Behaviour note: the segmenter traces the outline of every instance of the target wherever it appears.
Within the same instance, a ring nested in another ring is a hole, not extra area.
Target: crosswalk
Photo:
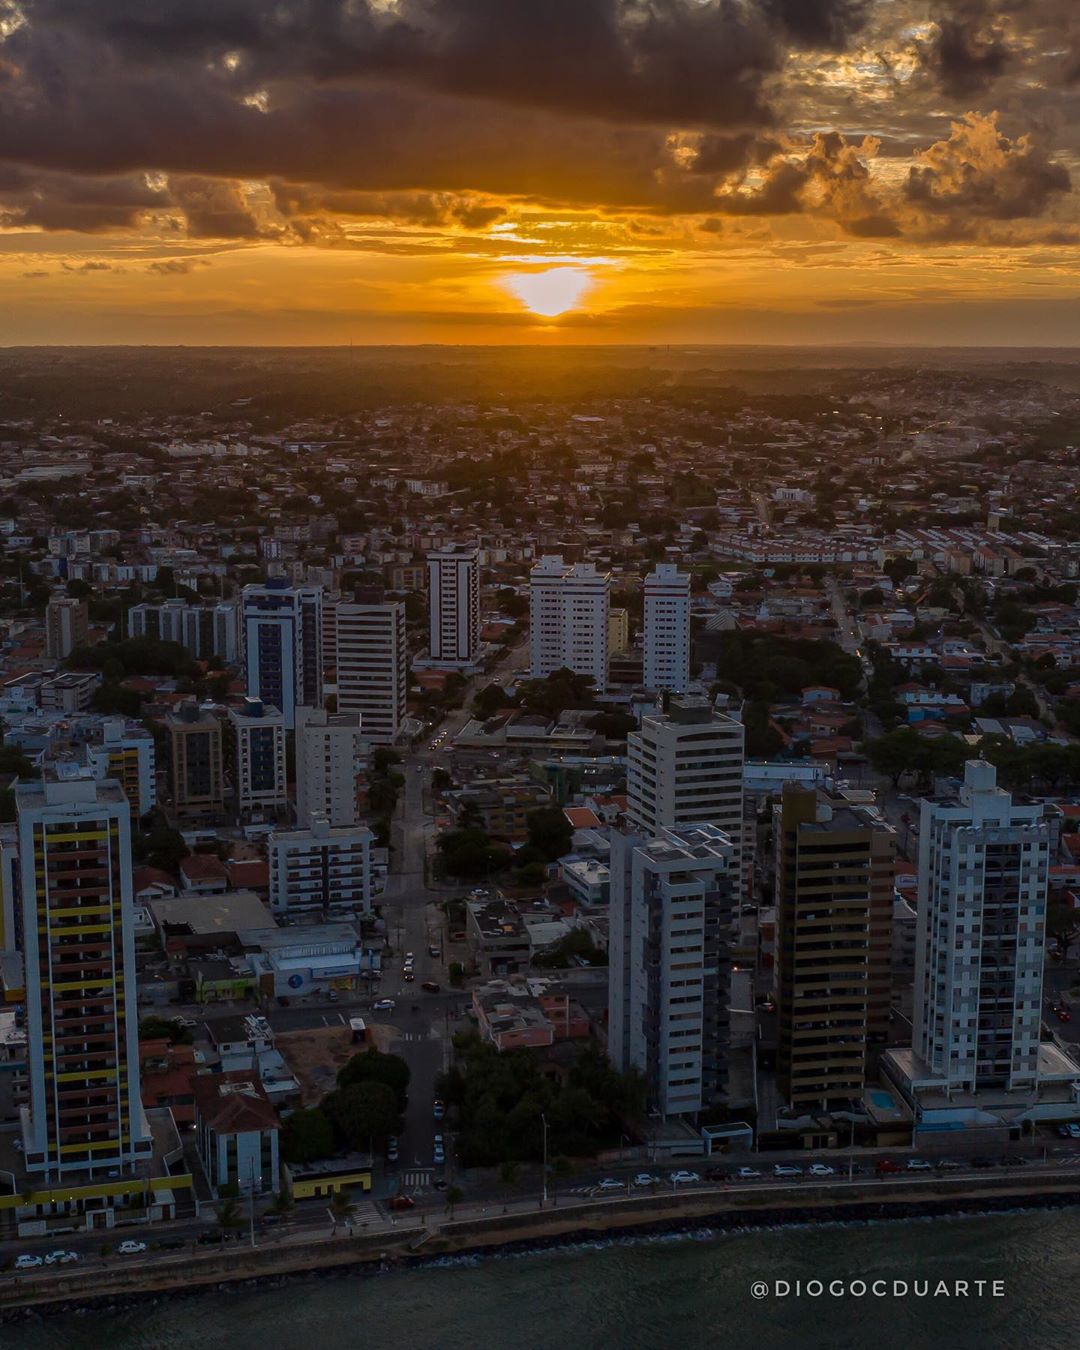
[[[428,1039],[426,1032],[415,1032],[407,1031],[400,1034],[399,1039],[408,1042],[419,1042]]]
[[[401,1185],[403,1189],[416,1190],[429,1185],[433,1177],[433,1169],[429,1168],[408,1170],[401,1173]]]

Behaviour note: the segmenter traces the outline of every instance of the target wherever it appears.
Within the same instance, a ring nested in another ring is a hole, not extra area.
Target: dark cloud
[[[107,262],[92,260],[87,260],[80,264],[62,263],[62,267],[65,272],[77,274],[86,274],[118,271],[122,270]]]
[[[148,264],[146,271],[160,275],[188,275],[199,266],[210,266],[209,260],[201,258],[172,258],[153,261]]]
[[[192,237],[227,239],[255,239],[261,234],[259,223],[236,184],[206,178],[181,176],[169,179],[170,199],[184,213],[188,234]]]
[[[958,16],[940,19],[937,34],[930,48],[929,63],[937,75],[944,91],[952,96],[965,97],[982,90],[1006,72],[1012,60],[1011,51],[1000,29],[995,27],[985,31]]]
[[[11,164],[0,167],[0,223],[10,226],[30,226],[49,231],[105,232],[135,226],[145,213],[168,203],[160,189],[152,188],[143,175],[128,175],[116,178],[102,178],[56,173],[35,173]]]
[[[906,200],[921,212],[935,216],[961,216],[965,225],[974,220],[1014,220],[1042,216],[1053,202],[1071,190],[1070,176],[1064,165],[1051,159],[1043,148],[1028,134],[1012,140],[1000,132],[996,115],[984,117],[972,112],[955,124],[949,137],[934,144],[919,156],[919,163],[911,168],[906,185]]]

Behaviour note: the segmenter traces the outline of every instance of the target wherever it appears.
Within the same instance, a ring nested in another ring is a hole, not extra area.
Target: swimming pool
[[[873,1088],[868,1091],[868,1096],[872,1105],[879,1110],[890,1111],[897,1109],[895,1100],[889,1092],[883,1089],[877,1088]]]

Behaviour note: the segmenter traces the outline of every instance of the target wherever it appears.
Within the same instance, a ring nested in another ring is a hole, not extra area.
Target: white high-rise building
[[[242,594],[244,651],[248,694],[282,711],[288,730],[295,726],[295,709],[298,705],[317,706],[322,702],[323,682],[323,657],[322,588],[317,586],[293,588],[285,580],[272,578],[263,584],[245,586]]]
[[[366,740],[375,745],[392,745],[398,737],[405,714],[407,687],[407,658],[405,608],[402,602],[343,602],[337,606],[336,644],[338,712],[360,714]]]
[[[236,603],[223,601],[213,607],[190,604],[183,600],[175,599],[156,604],[143,603],[132,607],[127,614],[127,635],[134,638],[148,637],[179,643],[196,658],[220,657],[225,664],[234,665],[241,660],[240,626],[240,608]]]
[[[40,781],[22,782],[15,787],[23,940],[30,1104],[22,1114],[23,1158],[28,1171],[61,1182],[80,1174],[126,1172],[152,1157],[152,1141],[140,1097],[131,846],[131,814],[128,800],[117,781],[96,782],[91,768],[66,763],[47,767]]]
[[[627,736],[627,817],[632,826],[646,834],[700,824],[715,825],[729,837],[733,848],[732,873],[739,880],[742,875],[744,729],[741,723],[715,710],[707,698],[686,696],[667,698],[667,711],[645,716],[640,730]]]
[[[647,1080],[650,1105],[664,1116],[692,1114],[724,1103],[727,1084],[727,1056],[735,884],[732,874],[733,848],[726,834],[711,825],[660,830],[655,837],[612,834],[609,963],[609,1053],[617,1069],[639,1068]]]
[[[228,714],[235,741],[234,776],[233,783],[237,810],[242,816],[254,813],[275,815],[284,811],[288,804],[286,768],[286,741],[284,716],[277,708],[265,704],[259,699],[248,697],[240,709],[230,708]]]
[[[559,555],[547,555],[535,564],[530,573],[530,662],[532,678],[543,678],[562,667],[589,678],[599,692],[606,689],[608,674],[610,574],[599,573],[593,564],[579,563],[569,567]]]
[[[360,715],[355,713],[329,714],[326,710],[299,707],[296,718],[296,802],[298,823],[304,828],[313,814],[325,815],[334,828],[355,826],[358,822],[358,790],[368,759],[368,742],[363,738]]]
[[[136,818],[144,816],[156,806],[156,751],[153,736],[144,726],[120,717],[105,718],[100,727],[86,745],[87,762],[98,780],[113,779],[121,783]]]
[[[428,553],[429,648],[432,661],[450,666],[469,665],[475,660],[479,647],[480,617],[479,554],[477,549],[453,548]]]
[[[945,1078],[949,1090],[1030,1087],[1038,1082],[1042,986],[1046,939],[1045,926],[1049,873],[1050,830],[1041,805],[1020,804],[996,784],[996,769],[985,761],[968,761],[958,801],[921,802],[918,919],[912,1046],[936,1077]]]
[[[343,910],[370,913],[373,890],[371,852],[374,836],[371,830],[361,826],[333,828],[325,815],[311,816],[309,828],[275,832],[269,836],[270,901],[273,912]]]
[[[647,689],[683,692],[688,688],[690,677],[690,575],[679,571],[677,565],[662,563],[644,579],[644,684]]]

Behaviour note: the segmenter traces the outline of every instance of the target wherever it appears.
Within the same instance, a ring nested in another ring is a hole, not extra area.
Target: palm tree
[[[239,1202],[236,1198],[230,1197],[222,1201],[217,1211],[217,1220],[222,1242],[224,1242],[227,1231],[239,1228],[244,1220]]]
[[[448,1188],[446,1192],[446,1207],[449,1213],[449,1217],[451,1221],[453,1220],[455,1206],[460,1203],[464,1198],[464,1192],[460,1187],[455,1185]]]

